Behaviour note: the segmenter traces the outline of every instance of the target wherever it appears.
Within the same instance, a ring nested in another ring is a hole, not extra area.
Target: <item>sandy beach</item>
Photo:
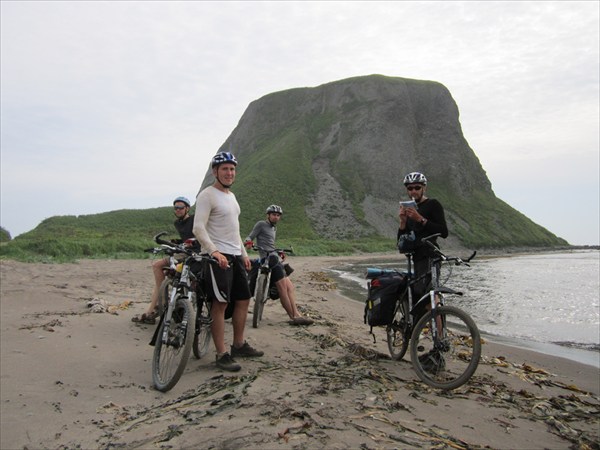
[[[407,357],[398,363],[388,359],[384,329],[376,329],[376,344],[363,321],[363,305],[342,297],[324,270],[342,259],[327,257],[291,257],[300,310],[317,322],[309,327],[289,326],[285,312],[277,300],[267,304],[260,328],[254,329],[249,315],[245,334],[250,344],[265,351],[264,358],[240,361],[243,370],[234,374],[216,369],[214,347],[201,361],[191,357],[179,383],[166,394],[152,388],[151,363],[153,348],[149,344],[155,326],[133,324],[130,318],[145,311],[152,288],[151,260],[83,260],[74,264],[27,264],[10,261],[0,262],[1,366],[1,408],[0,449],[208,448],[213,449],[321,449],[442,448],[543,449],[600,448],[600,381],[598,368],[526,350],[485,342],[481,364],[471,382],[450,393],[431,389],[418,380]],[[95,312],[87,305],[94,300],[108,307],[105,312]],[[227,344],[231,343],[231,326],[227,326]]]

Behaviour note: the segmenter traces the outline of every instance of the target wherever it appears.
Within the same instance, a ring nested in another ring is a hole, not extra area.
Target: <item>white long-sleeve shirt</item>
[[[200,243],[204,252],[211,254],[216,251],[226,254],[248,256],[241,240],[239,222],[240,208],[235,196],[231,191],[224,192],[210,185],[197,195],[193,229],[193,233]]]

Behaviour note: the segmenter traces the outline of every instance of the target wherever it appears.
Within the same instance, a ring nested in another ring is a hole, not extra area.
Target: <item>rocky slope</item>
[[[437,198],[444,204],[451,233],[463,245],[493,247],[521,245],[536,246],[563,245],[567,243],[533,222],[496,197],[484,170],[462,133],[458,108],[449,91],[438,82],[372,75],[333,82],[313,88],[298,88],[267,95],[251,103],[220,150],[234,152],[240,161],[235,191],[243,208],[242,225],[244,229],[263,216],[264,207],[275,202],[283,206],[289,223],[295,223],[288,231],[309,238],[344,239],[376,235],[393,238],[397,227],[398,200],[407,199],[401,180],[408,171],[423,171],[430,179],[429,196]],[[207,172],[203,186],[212,183],[212,175]]]

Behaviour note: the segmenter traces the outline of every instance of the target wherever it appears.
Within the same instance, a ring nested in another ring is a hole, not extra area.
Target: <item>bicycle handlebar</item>
[[[183,243],[179,244],[164,240],[165,239],[160,238],[168,233],[164,231],[154,236],[154,241],[162,246],[161,248],[155,248],[146,250],[154,253],[165,252],[168,254],[172,255],[176,253],[183,253],[193,258],[198,261],[203,259],[208,261],[212,263],[218,264],[218,260],[213,257],[209,255],[203,255],[194,251]]]
[[[262,251],[268,253],[275,253],[273,252],[279,253],[283,253],[291,255],[295,254],[292,247],[288,248],[290,249],[278,248],[271,250],[264,249],[255,245],[253,245],[251,250],[258,251]]]
[[[423,238],[422,237],[421,242],[423,242],[432,248],[435,253],[439,256],[441,260],[448,261],[454,261],[455,265],[463,265],[470,266],[468,263],[474,258],[478,251],[474,251],[469,257],[465,259],[461,259],[460,257],[448,257],[437,247],[433,243],[429,241],[442,235],[439,233],[437,233]]]

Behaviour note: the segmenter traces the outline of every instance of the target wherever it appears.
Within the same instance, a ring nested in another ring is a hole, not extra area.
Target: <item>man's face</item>
[[[235,180],[236,170],[236,165],[229,163],[223,163],[213,169],[213,173],[215,177],[222,185],[227,186],[231,186]]]
[[[413,183],[406,186],[407,192],[409,197],[415,200],[417,203],[421,201],[424,195],[426,189],[424,185],[420,183]]]
[[[281,214],[279,213],[269,213],[268,215],[268,219],[271,223],[275,224],[278,223],[281,217]]]
[[[177,218],[180,219],[184,218],[187,214],[189,210],[189,209],[185,203],[181,202],[175,202],[174,205],[174,213]]]

